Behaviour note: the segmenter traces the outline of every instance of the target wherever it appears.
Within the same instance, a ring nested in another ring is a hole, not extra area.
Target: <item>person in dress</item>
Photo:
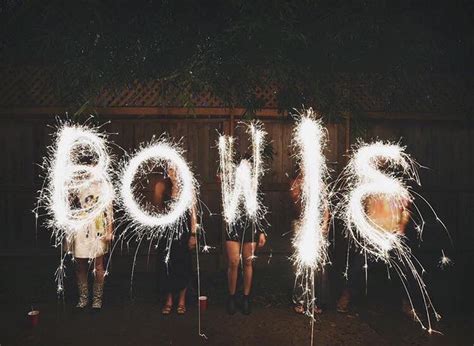
[[[169,315],[173,309],[174,305],[174,300],[177,295],[177,314],[185,314],[186,310],[186,293],[192,274],[192,251],[196,246],[196,242],[198,225],[196,211],[194,205],[187,213],[183,220],[170,235],[171,238],[163,237],[159,240],[157,251],[157,274],[159,294],[164,300],[161,311],[163,315]],[[172,201],[177,198],[179,194],[178,179],[174,168],[170,166],[165,175],[161,175],[155,178],[153,183],[152,198],[154,206],[162,212],[165,212]]]
[[[103,293],[105,273],[104,264],[104,257],[109,251],[111,242],[114,236],[113,221],[113,208],[111,203],[93,222],[78,230],[72,236],[67,242],[67,248],[75,260],[76,278],[79,296],[78,302],[75,308],[83,309],[89,305],[89,294],[88,273],[90,268],[93,268],[93,273],[94,279],[92,297],[92,309],[99,312],[102,307]],[[94,206],[98,202],[100,191],[100,183],[95,182],[91,184],[79,193],[76,199],[79,209],[86,210]]]
[[[243,285],[242,312],[246,315],[251,314],[251,307],[250,294],[252,286],[253,274],[253,265],[256,248],[262,248],[266,242],[266,235],[251,222],[245,216],[233,229],[226,233],[226,251],[228,263],[227,273],[228,283],[228,289],[227,312],[232,315],[236,313],[236,293],[239,263],[242,261],[243,269]]]

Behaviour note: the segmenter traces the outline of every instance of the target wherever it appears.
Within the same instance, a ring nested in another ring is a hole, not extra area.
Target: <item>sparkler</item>
[[[131,238],[136,238],[139,243],[145,238],[150,240],[150,247],[154,239],[166,242],[166,250],[165,263],[169,263],[172,243],[173,239],[181,237],[184,233],[189,232],[187,218],[191,216],[191,221],[197,222],[197,215],[188,215],[198,207],[198,184],[188,164],[183,156],[183,151],[179,144],[168,141],[162,137],[157,142],[153,141],[136,152],[123,166],[120,188],[121,205],[125,213],[125,221],[129,221],[124,234],[129,234]],[[140,180],[149,174],[157,171],[169,173],[171,168],[177,176],[173,183],[178,195],[173,197],[165,213],[148,204],[145,209],[137,200],[137,191]],[[198,233],[198,239],[196,253],[196,259],[198,286],[198,298],[200,294],[199,241],[201,238],[204,242],[203,251],[207,252],[209,248],[206,244],[203,232],[201,229]],[[198,334],[207,340],[206,335],[201,332],[201,311],[198,303]],[[133,267],[134,269],[139,246],[138,246],[134,256]],[[131,281],[133,280],[133,271]]]
[[[397,145],[379,142],[369,145],[361,146],[355,153],[348,166],[354,179],[354,188],[349,192],[345,217],[346,225],[353,239],[357,240],[364,250],[377,259],[387,260],[390,256],[389,251],[402,248],[402,238],[396,229],[387,230],[378,225],[367,215],[364,202],[368,197],[374,196],[388,197],[393,201],[396,209],[404,209],[405,205],[412,202],[411,196],[404,182],[394,174],[382,173],[377,166],[384,161],[390,166],[402,167],[402,176],[407,176],[412,180],[419,181],[414,161],[408,155],[404,153],[404,149]],[[392,215],[393,219],[399,215]],[[397,221],[391,224],[398,225]]]
[[[294,143],[297,159],[300,165],[302,177],[301,196],[300,195],[302,210],[300,218],[296,224],[295,234],[293,238],[293,246],[295,250],[292,259],[296,267],[296,278],[295,285],[299,283],[303,290],[303,295],[298,299],[303,301],[304,310],[311,316],[311,344],[313,344],[313,335],[315,300],[315,270],[320,269],[328,262],[327,248],[328,244],[324,234],[327,221],[326,219],[328,204],[325,200],[327,196],[325,180],[327,173],[327,168],[323,151],[326,144],[326,133],[320,120],[316,120],[316,115],[310,107],[299,119],[294,130]]]
[[[412,217],[406,208],[413,202],[412,192],[406,182],[413,181],[420,185],[417,169],[418,164],[405,153],[405,148],[398,145],[379,141],[371,144],[360,144],[353,154],[343,174],[347,179],[347,192],[342,203],[342,214],[350,241],[354,241],[367,260],[367,256],[377,261],[383,261],[397,272],[406,292],[414,313],[415,318],[421,325],[425,329],[432,333],[431,320],[429,310],[431,308],[436,318],[440,318],[431,301],[425,284],[421,276],[425,270],[412,254],[411,250],[405,242],[403,227]],[[427,328],[416,314],[407,284],[407,276],[411,272],[419,288],[425,306],[425,310],[428,326]],[[366,202],[372,198],[384,199],[390,205],[391,215],[385,215],[383,220],[375,220],[366,212]],[[415,227],[421,236],[423,229],[424,221]],[[391,172],[383,172],[379,170],[382,165]],[[419,210],[414,204],[415,209],[419,214]],[[365,268],[367,278],[367,262]]]
[[[198,186],[193,174],[183,156],[179,146],[169,142],[162,138],[155,143],[142,147],[123,167],[120,189],[121,205],[126,214],[126,219],[131,222],[127,228],[128,232],[132,230],[135,235],[146,235],[150,238],[161,238],[165,235],[171,241],[174,236],[181,236],[187,213],[195,204],[197,196]],[[145,177],[157,169],[165,172],[172,167],[176,173],[176,186],[179,195],[174,197],[165,213],[156,210],[149,205],[146,209],[137,201],[136,192],[141,178]]]
[[[47,227],[51,229],[55,247],[61,247],[61,258],[60,265],[55,274],[59,293],[64,289],[63,281],[65,269],[64,260],[66,255],[63,251],[64,240],[71,242],[76,234],[88,226],[112,204],[114,197],[114,188],[109,178],[110,158],[107,146],[107,137],[91,126],[71,124],[66,122],[59,126],[53,143],[48,149],[48,154],[43,165],[46,175],[45,186],[40,192],[37,207],[35,211],[37,219],[39,209],[44,206],[48,216]],[[82,203],[74,203],[77,198],[93,187],[95,192],[93,200],[86,204]]]
[[[298,269],[305,268],[314,270],[323,265],[328,261],[327,249],[327,242],[323,233],[324,215],[327,209],[327,204],[324,200],[327,196],[326,189],[326,185],[324,180],[327,174],[327,168],[323,151],[326,144],[326,134],[320,120],[315,120],[315,115],[310,108],[301,118],[294,129],[295,145],[299,150],[297,157],[300,164],[303,181],[301,191],[301,196],[302,214],[297,226],[296,233],[293,240],[293,247],[295,248],[294,261]]]
[[[234,138],[222,134],[219,138],[218,146],[220,158],[221,184],[224,218],[229,228],[230,232],[243,214],[249,218],[254,225],[262,219],[265,213],[261,202],[261,198],[259,194],[259,182],[264,172],[262,166],[262,158],[264,143],[264,138],[266,134],[260,123],[253,122],[248,125],[248,132],[251,138],[252,158],[252,163],[244,158],[237,167],[234,158],[234,147],[233,149]]]

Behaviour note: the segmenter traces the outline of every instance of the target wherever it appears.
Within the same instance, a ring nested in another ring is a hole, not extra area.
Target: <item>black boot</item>
[[[242,304],[242,313],[246,315],[250,315],[251,313],[251,304],[250,299],[248,295],[244,295],[243,297]]]
[[[236,312],[236,306],[235,299],[235,295],[230,295],[228,296],[227,305],[227,313],[231,315],[234,315]]]

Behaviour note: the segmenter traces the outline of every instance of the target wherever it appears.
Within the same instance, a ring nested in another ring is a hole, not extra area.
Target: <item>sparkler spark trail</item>
[[[48,218],[46,226],[51,229],[55,247],[61,247],[61,258],[60,265],[55,274],[59,293],[64,289],[63,280],[65,269],[64,261],[67,254],[63,250],[63,244],[65,240],[71,242],[76,234],[94,222],[96,218],[112,205],[114,194],[113,186],[109,178],[110,164],[110,158],[107,146],[107,138],[95,128],[84,125],[78,125],[65,122],[60,125],[52,145],[48,149],[48,154],[44,161],[43,168],[46,173],[45,187],[40,191],[36,212],[36,218],[40,208],[45,207]],[[86,205],[73,202],[92,186],[98,192],[96,199]]]
[[[402,209],[412,201],[409,191],[402,181],[394,175],[387,175],[378,170],[377,165],[384,161],[393,166],[402,167],[403,175],[407,175],[419,183],[414,162],[404,152],[403,148],[396,145],[378,142],[373,144],[360,147],[355,153],[349,165],[353,172],[356,182],[348,197],[348,203],[346,213],[346,225],[354,239],[361,239],[365,251],[378,259],[386,261],[389,257],[389,251],[395,248],[400,250],[402,240],[397,229],[386,230],[372,220],[366,213],[364,201],[369,197],[376,195],[387,196],[394,201],[397,208]]]
[[[327,223],[326,219],[328,208],[326,187],[327,167],[323,151],[326,144],[326,133],[320,120],[316,120],[316,115],[311,108],[303,113],[298,121],[294,130],[294,143],[297,159],[300,165],[302,178],[301,195],[301,216],[297,223],[293,240],[294,253],[292,259],[296,267],[296,276],[295,285],[300,284],[304,294],[297,299],[303,302],[304,309],[311,317],[311,344],[313,344],[313,335],[315,300],[315,271],[322,268],[328,262],[327,241],[324,234]]]
[[[436,318],[440,318],[431,301],[421,275],[425,270],[412,254],[409,246],[405,243],[404,226],[410,218],[415,221],[408,211],[408,207],[413,203],[414,199],[407,182],[413,181],[420,185],[417,169],[418,164],[405,153],[405,149],[398,145],[379,141],[371,144],[360,144],[355,150],[343,174],[346,179],[346,193],[342,202],[340,212],[345,223],[348,236],[358,247],[365,257],[377,261],[382,261],[395,270],[399,276],[411,305],[414,313],[415,311],[407,284],[407,275],[412,275],[418,287],[425,306],[425,312],[428,325],[427,329],[415,312],[415,319],[431,333],[432,329],[429,309],[431,309]],[[390,206],[391,216],[385,215],[381,221],[368,214],[366,207],[371,198],[387,201]],[[423,218],[419,215],[422,224],[415,227],[421,237],[424,223]],[[414,208],[419,214],[419,209],[414,204]],[[380,171],[380,166],[384,166],[384,172]],[[367,278],[367,262],[365,268]]]
[[[120,204],[125,214],[123,221],[128,223],[124,232],[122,240],[128,240],[135,239],[138,243],[133,262],[131,282],[131,288],[133,281],[133,272],[135,267],[137,254],[142,240],[146,239],[150,241],[150,248],[155,240],[157,248],[159,241],[164,241],[166,245],[165,263],[168,264],[170,260],[171,249],[173,240],[182,237],[184,233],[195,231],[189,228],[187,220],[191,222],[191,227],[196,226],[197,240],[196,259],[198,286],[198,299],[200,295],[200,280],[199,253],[200,241],[203,241],[203,251],[207,252],[209,248],[206,244],[203,230],[199,228],[197,212],[198,204],[198,184],[188,164],[183,156],[183,151],[178,143],[173,143],[162,138],[142,147],[123,166],[120,187]],[[140,181],[150,174],[161,172],[169,175],[173,170],[173,188],[176,188],[177,195],[173,197],[165,212],[160,211],[150,203],[140,204],[143,200],[139,195]],[[201,312],[198,302],[198,332],[200,336],[207,338],[201,331]]]
[[[187,163],[179,151],[174,148],[171,144],[161,140],[161,141],[141,149],[128,163],[124,169],[120,189],[120,194],[123,206],[125,211],[134,224],[134,229],[139,231],[149,231],[156,235],[164,233],[168,230],[173,230],[182,220],[188,210],[194,205],[197,188],[197,183]],[[160,213],[151,213],[142,209],[142,208],[136,200],[134,189],[137,178],[144,174],[148,173],[142,166],[152,161],[154,167],[159,166],[163,168],[173,167],[176,171],[177,177],[179,196],[173,201],[169,211],[164,214]]]
[[[236,166],[233,146],[234,138],[222,134],[219,138],[218,146],[220,159],[221,181],[221,186],[224,216],[230,232],[232,232],[234,225],[238,223],[242,215],[246,215],[254,225],[258,224],[265,214],[259,193],[259,182],[264,172],[262,165],[262,157],[264,145],[264,138],[266,134],[260,123],[253,122],[248,125],[248,132],[251,138],[252,158],[252,163],[244,159]]]
[[[143,146],[131,157],[122,164],[122,175],[120,183],[120,206],[125,213],[120,222],[127,224],[120,238],[128,242],[134,238],[139,244],[144,239],[150,240],[150,248],[153,241],[156,241],[156,248],[159,241],[165,241],[167,250],[166,263],[168,263],[171,250],[172,240],[179,238],[185,233],[189,232],[187,220],[197,204],[198,198],[198,185],[190,168],[183,156],[183,152],[179,144],[170,142],[163,137],[158,140]],[[140,196],[141,181],[148,178],[149,174],[170,172],[170,168],[176,175],[174,185],[178,194],[172,198],[165,213],[149,202],[144,203],[144,195]],[[138,251],[137,247],[135,258]]]
[[[439,263],[440,268],[443,269],[447,267],[452,265],[453,263],[453,262],[450,258],[445,255],[444,250],[440,250],[442,251],[442,255],[440,260]]]
[[[326,189],[326,185],[324,180],[327,174],[327,168],[323,151],[326,144],[326,136],[325,131],[320,121],[314,119],[315,115],[310,108],[306,113],[298,122],[294,131],[295,136],[295,145],[299,150],[298,159],[300,163],[301,171],[303,178],[303,182],[301,190],[301,197],[302,212],[293,241],[293,245],[295,252],[293,258],[299,272],[302,268],[314,270],[328,262],[327,246],[327,242],[323,234],[324,215],[327,209],[327,203],[324,201],[327,196]]]

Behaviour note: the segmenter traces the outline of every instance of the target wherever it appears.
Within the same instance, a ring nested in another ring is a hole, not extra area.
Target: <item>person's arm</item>
[[[401,215],[399,223],[399,233],[403,235],[406,233],[406,227],[410,220],[411,214],[409,209],[411,202],[408,200],[404,201],[403,200],[403,205],[401,208]]]
[[[257,244],[258,247],[261,248],[265,245],[267,236],[266,237],[266,233],[260,229],[258,229],[257,232],[258,235]]]
[[[322,232],[326,237],[329,232],[329,226],[330,216],[329,209],[326,204],[323,216],[322,228]]]
[[[192,205],[190,215],[191,219],[191,225],[190,236],[188,242],[188,247],[191,249],[195,248],[197,242],[197,238],[198,226],[199,226],[197,218],[197,214],[195,204]]]
[[[301,187],[302,179],[300,176],[295,179],[291,181],[290,186],[290,190],[289,190],[292,203],[292,208],[294,211],[296,217],[294,218],[298,218],[301,213]]]
[[[112,204],[110,204],[106,211],[106,228],[104,238],[107,241],[112,241],[114,238],[113,216],[113,208]]]

